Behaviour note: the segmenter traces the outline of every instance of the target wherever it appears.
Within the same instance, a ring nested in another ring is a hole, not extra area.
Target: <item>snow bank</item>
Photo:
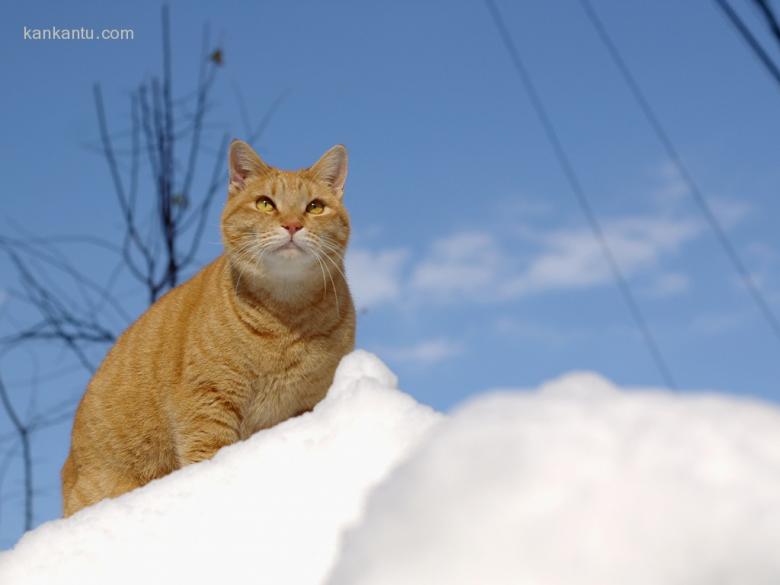
[[[13,551],[0,557],[0,583],[7,585],[182,583],[236,583],[303,584],[320,582],[335,560],[341,530],[360,515],[367,493],[441,416],[396,389],[396,378],[375,356],[358,350],[341,362],[328,395],[313,411],[255,435],[251,439],[221,450],[212,461],[190,466],[114,500],[104,501],[67,519],[50,522],[26,535]]]
[[[307,585],[527,584],[542,585],[705,585],[780,584],[780,408],[718,395],[672,394],[660,391],[622,391],[594,374],[571,374],[532,392],[507,391],[480,396],[445,419],[395,389],[395,376],[374,356],[358,351],[343,360],[329,395],[315,410],[221,451],[214,460],[187,468],[125,496],[85,510],[70,519],[48,523],[24,537],[15,550],[0,557],[0,581],[3,585],[168,582],[195,584],[240,582]]]
[[[432,432],[422,447],[371,495],[362,525],[347,534],[339,563],[327,583],[334,585],[433,584],[508,584],[581,585],[630,584],[678,585],[780,584],[780,411],[772,407],[724,397],[677,395],[661,392],[622,392],[598,376],[580,373],[555,381],[534,394],[502,393],[477,398]]]

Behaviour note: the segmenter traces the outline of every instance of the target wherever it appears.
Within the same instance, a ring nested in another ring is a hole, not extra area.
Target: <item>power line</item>
[[[777,83],[780,84],[780,70],[750,30],[740,18],[726,0],[714,0],[751,49]]]
[[[776,337],[780,342],[780,323],[731,241],[727,233],[713,212],[704,194],[691,175],[661,122],[609,34],[589,0],[580,0],[590,21],[636,100],[640,108],[687,187],[693,198],[759,310]]]
[[[502,16],[493,0],[484,0],[504,45],[552,147],[555,155],[574,195],[607,262],[615,282],[622,295],[658,370],[667,387],[676,389],[677,385],[641,310],[619,265],[595,213],[585,193],[580,180],[562,143],[532,79],[521,58],[517,48],[512,40]]]
[[[780,43],[780,23],[769,1],[767,0],[752,0],[762,14],[772,34],[777,42]]]

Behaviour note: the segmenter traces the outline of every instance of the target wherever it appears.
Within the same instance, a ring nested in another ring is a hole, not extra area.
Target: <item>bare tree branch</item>
[[[24,526],[25,530],[31,529],[33,524],[33,489],[32,462],[30,444],[30,430],[28,426],[24,424],[18,416],[11,402],[1,377],[0,380],[0,400],[18,436],[21,445],[23,466],[24,488]]]
[[[216,125],[209,121],[218,72],[225,62],[222,48],[211,44],[208,26],[204,28],[196,85],[180,97],[175,96],[170,16],[168,6],[162,8],[161,75],[143,78],[130,93],[127,120],[116,122],[99,82],[92,86],[97,128],[97,141],[85,145],[105,161],[118,207],[121,228],[114,242],[90,235],[75,235],[46,238],[30,234],[20,238],[0,236],[0,249],[16,273],[17,285],[9,291],[12,299],[33,310],[32,316],[3,315],[12,326],[0,339],[0,355],[20,347],[38,348],[47,343],[64,349],[87,375],[94,371],[100,355],[132,320],[114,288],[123,276],[141,285],[149,305],[180,282],[184,271],[194,268],[213,204],[227,183],[226,162],[230,136],[222,126],[217,148],[205,144]],[[72,371],[71,365],[43,375],[14,381],[14,387],[32,385],[26,420],[19,416],[5,385],[0,386],[0,406],[7,414],[12,431],[0,435],[0,444],[6,452],[0,462],[0,482],[16,454],[21,453],[24,483],[25,529],[32,527],[34,491],[30,435],[72,419],[77,400],[69,396],[36,413],[35,384]],[[88,246],[112,257],[103,282],[93,276],[93,270],[59,248],[67,244]],[[277,97],[252,131],[250,115],[240,95],[244,130],[250,143],[257,141],[288,94],[284,92]]]

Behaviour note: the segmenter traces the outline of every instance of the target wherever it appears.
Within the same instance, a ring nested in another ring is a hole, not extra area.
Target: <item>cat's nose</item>
[[[303,227],[301,223],[297,221],[288,221],[281,226],[289,232],[291,237],[294,236],[295,232],[300,230]]]

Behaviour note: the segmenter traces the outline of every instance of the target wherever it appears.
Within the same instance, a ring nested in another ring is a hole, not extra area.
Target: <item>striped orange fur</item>
[[[285,171],[266,165],[248,145],[236,140],[229,151],[230,183],[221,222],[225,253],[189,280],[162,297],[122,334],[91,380],[75,415],[70,452],[62,470],[63,513],[67,516],[104,498],[117,496],[183,466],[209,458],[219,449],[312,408],[326,393],[340,359],[354,347],[355,312],[344,274],[343,259],[350,231],[349,217],[341,201],[347,170],[347,154],[343,146],[332,147],[314,166],[297,171]]]

